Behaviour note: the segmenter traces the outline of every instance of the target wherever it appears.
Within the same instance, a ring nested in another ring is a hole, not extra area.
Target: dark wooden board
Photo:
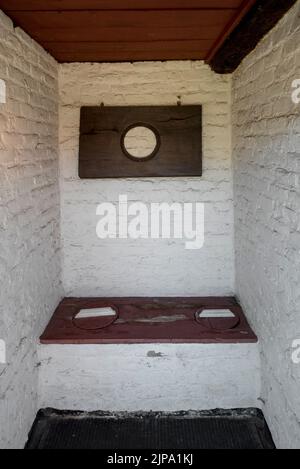
[[[84,179],[95,178],[120,178],[202,176],[202,106],[159,106],[157,107],[82,107],[81,112],[80,137],[79,168],[79,176]],[[134,161],[125,156],[121,146],[123,131],[135,124],[150,126],[156,130],[160,137],[160,147],[155,157],[148,161]]]

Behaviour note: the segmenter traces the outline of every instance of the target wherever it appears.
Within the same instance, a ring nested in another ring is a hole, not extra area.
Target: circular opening
[[[159,149],[160,145],[160,139],[159,135],[155,129],[149,126],[142,124],[136,124],[136,125],[129,127],[123,134],[121,143],[124,154],[129,158],[135,161],[146,161],[153,158],[157,153]]]
[[[236,328],[240,323],[240,317],[235,313],[231,310],[227,309],[202,309],[196,312],[195,316],[196,322],[206,329],[219,332],[225,331],[229,331]]]
[[[78,328],[82,330],[89,331],[97,331],[108,327],[114,323],[118,319],[119,315],[117,308],[113,306],[109,305],[104,307],[96,308],[82,309],[75,314],[73,318],[73,324]]]

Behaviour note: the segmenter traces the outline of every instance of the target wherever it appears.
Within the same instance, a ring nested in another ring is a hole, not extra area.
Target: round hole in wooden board
[[[196,322],[204,328],[208,330],[219,332],[232,330],[238,327],[240,323],[240,319],[239,315],[230,309],[226,308],[202,308],[196,312],[195,317]]]
[[[123,132],[121,139],[121,147],[124,155],[133,161],[138,162],[145,162],[150,160],[156,156],[159,150],[161,145],[161,141],[160,136],[158,132],[153,126],[146,124],[141,123],[137,123],[130,126]]]
[[[107,305],[101,307],[93,308],[81,309],[74,314],[72,321],[75,327],[82,330],[87,331],[92,331],[96,332],[102,329],[104,329],[112,325],[116,322],[119,317],[119,312],[115,305]]]

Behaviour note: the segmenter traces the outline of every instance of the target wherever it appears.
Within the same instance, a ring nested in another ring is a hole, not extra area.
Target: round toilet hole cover
[[[73,323],[75,327],[82,330],[89,331],[93,331],[97,332],[99,330],[104,329],[112,325],[118,319],[119,315],[118,309],[114,306],[111,305],[107,306],[102,307],[82,309],[74,315],[73,319]]]
[[[236,328],[240,323],[240,316],[229,309],[207,309],[203,308],[203,309],[197,311],[195,315],[196,322],[203,327],[210,330],[215,331],[228,331]]]

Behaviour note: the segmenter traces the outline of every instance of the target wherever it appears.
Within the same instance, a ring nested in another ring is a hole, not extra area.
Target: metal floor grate
[[[93,449],[114,450],[137,449],[177,450],[184,449],[274,449],[274,445],[262,413],[257,409],[225,411],[218,410],[209,412],[166,414],[119,414],[58,412],[50,409],[39,411],[28,441],[27,449]]]

